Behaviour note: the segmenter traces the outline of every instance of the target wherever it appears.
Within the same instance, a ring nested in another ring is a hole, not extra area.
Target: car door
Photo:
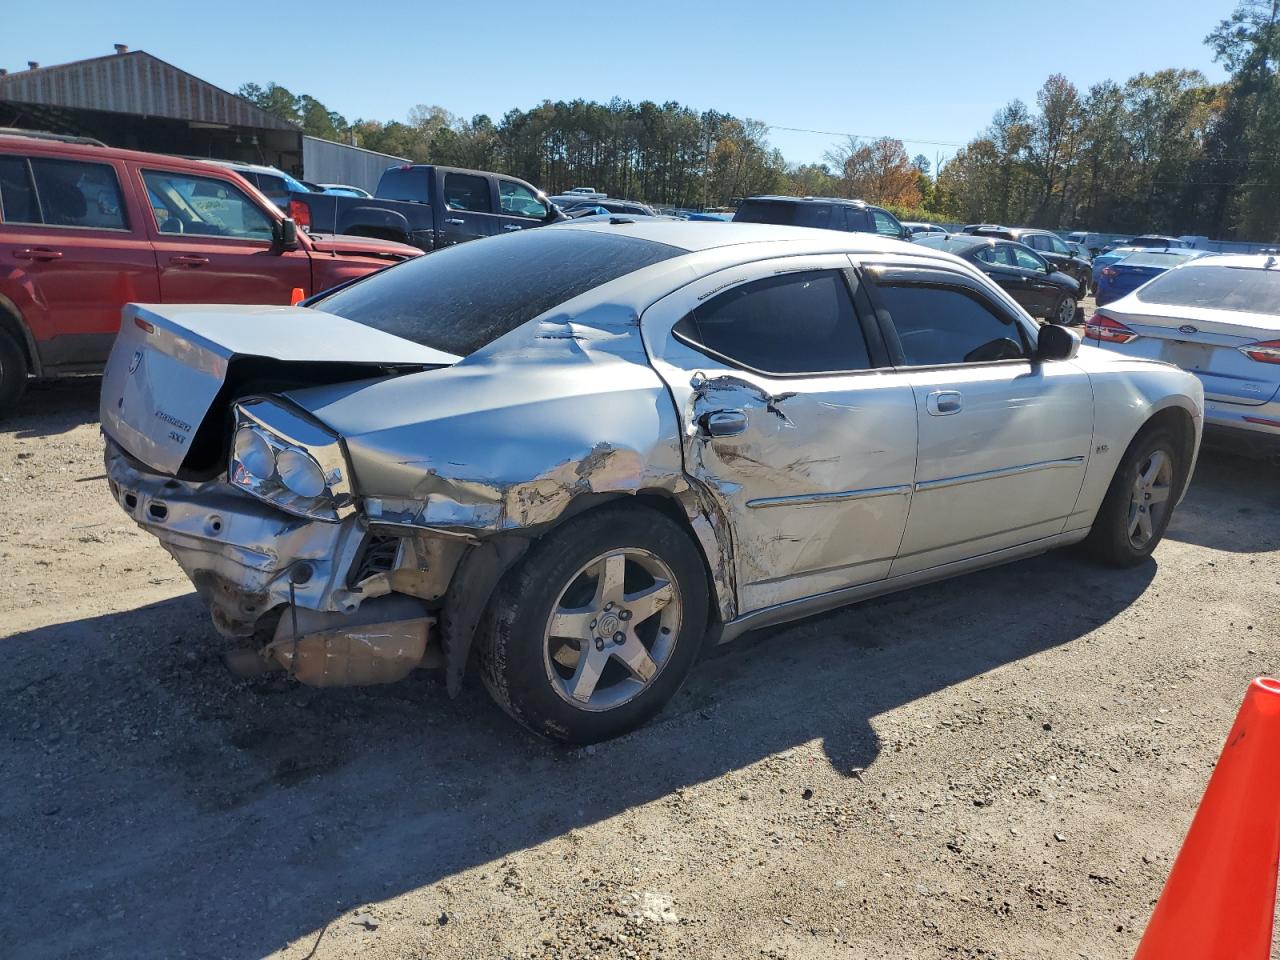
[[[868,307],[865,321],[855,310],[851,293],[858,283],[845,254],[776,259],[725,270],[700,279],[652,305],[643,315],[642,328],[655,368],[668,385],[681,419],[685,473],[714,500],[731,527],[739,610],[745,612],[885,577],[900,544],[910,501],[915,455],[915,400],[906,378],[885,366],[886,354]]]
[[[874,282],[868,283],[890,352],[914,389],[917,412],[918,453],[911,506],[901,549],[891,568],[892,577],[998,551],[1058,534],[1074,510],[1087,465],[1092,439],[1093,403],[1089,377],[1071,361],[1043,362],[1034,361],[1035,328],[1002,304],[975,279],[944,268],[914,269],[888,267],[871,271]]]
[[[496,211],[493,178],[482,174],[436,168],[436,176],[440,179],[443,214],[437,231],[445,246],[489,236],[498,232],[504,220]]]
[[[36,155],[0,155],[0,272],[36,342],[42,365],[50,368],[97,367],[104,362],[119,326],[121,308],[125,302],[157,299],[156,262],[137,210],[122,189],[122,165],[117,162],[93,161]]]
[[[1006,244],[1000,246],[1005,255],[1011,259],[1015,268],[1023,280],[1026,300],[1018,300],[1033,316],[1041,317],[1050,316],[1062,292],[1058,284],[1049,279],[1053,269],[1049,263],[1033,251],[1018,244]]]
[[[497,180],[500,210],[499,232],[513,232],[530,227],[541,226],[549,212],[549,207],[528,185],[500,177]]]
[[[979,268],[1029,312],[1035,313],[1034,307],[1035,299],[1029,290],[1025,275],[1016,268],[1007,245],[993,244],[978,250],[975,256],[979,263]]]
[[[272,226],[276,221],[261,204],[230,178],[158,169],[139,169],[140,182],[151,206],[149,227],[159,269],[159,300],[166,303],[216,303],[289,304],[294,288],[301,288],[305,295],[313,294],[310,259],[304,246],[285,251],[273,242]]]

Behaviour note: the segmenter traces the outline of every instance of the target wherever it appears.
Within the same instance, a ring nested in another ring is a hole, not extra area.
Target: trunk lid
[[[1253,406],[1267,403],[1280,392],[1280,366],[1252,360],[1237,349],[1245,344],[1280,338],[1280,317],[1192,306],[1168,306],[1168,315],[1151,311],[1142,301],[1132,296],[1098,309],[1130,328],[1141,337],[1157,341],[1159,350],[1156,358],[1173,364],[1196,375],[1203,383],[1207,400]]]
[[[374,377],[453,364],[459,358],[321,311],[298,307],[215,305],[127,305],[103,377],[99,414],[104,431],[138,460],[161,472],[176,476],[185,465],[189,471],[201,471],[226,459],[226,404],[244,394]]]

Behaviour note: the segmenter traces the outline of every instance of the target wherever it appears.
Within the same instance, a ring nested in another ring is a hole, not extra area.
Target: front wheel
[[[494,592],[487,632],[480,645],[482,676],[495,701],[513,718],[536,734],[567,743],[593,743],[630,731],[658,712],[677,692],[697,658],[707,626],[708,588],[701,555],[683,529],[663,514],[629,505],[604,507],[575,518],[540,541]]]
[[[1148,558],[1162,538],[1170,520],[1175,498],[1185,472],[1178,453],[1179,445],[1169,431],[1156,428],[1134,439],[1117,470],[1085,544],[1086,550],[1097,560],[1111,567],[1134,567]]]

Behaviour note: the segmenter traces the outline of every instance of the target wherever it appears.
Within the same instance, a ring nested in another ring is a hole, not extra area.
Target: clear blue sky
[[[464,117],[486,112],[496,120],[512,106],[527,108],[545,99],[675,100],[698,109],[713,108],[772,124],[771,140],[791,162],[817,160],[837,137],[775,129],[784,127],[903,138],[910,154],[947,155],[986,125],[997,108],[1016,96],[1030,103],[1047,75],[1061,71],[1083,90],[1096,81],[1176,66],[1201,69],[1213,80],[1224,76],[1201,41],[1235,6],[1234,0],[914,0],[860,2],[644,0],[640,2],[353,3],[349,2],[188,4],[134,0],[117,5],[96,0],[48,0],[42,3],[7,3],[0,35],[0,66],[21,70],[30,59],[48,65],[110,53],[117,42],[140,48],[231,91],[245,81],[276,82],[296,93],[309,93],[349,119],[402,119],[415,103],[437,104]]]

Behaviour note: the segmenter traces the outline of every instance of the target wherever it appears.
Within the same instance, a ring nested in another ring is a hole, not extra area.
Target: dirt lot
[[[221,643],[175,564],[113,506],[102,480],[93,381],[34,392],[0,429],[0,555],[7,570],[0,593],[0,820],[0,942],[9,957],[417,957],[1122,958],[1131,954],[1250,677],[1280,668],[1280,475],[1273,469],[1208,453],[1155,561],[1131,572],[1100,571],[1060,553],[864,605],[742,641],[711,656],[660,720],[628,738],[581,752],[554,748],[521,734],[474,685],[453,703],[430,673],[393,687],[319,693],[276,679],[237,681],[220,664]]]

